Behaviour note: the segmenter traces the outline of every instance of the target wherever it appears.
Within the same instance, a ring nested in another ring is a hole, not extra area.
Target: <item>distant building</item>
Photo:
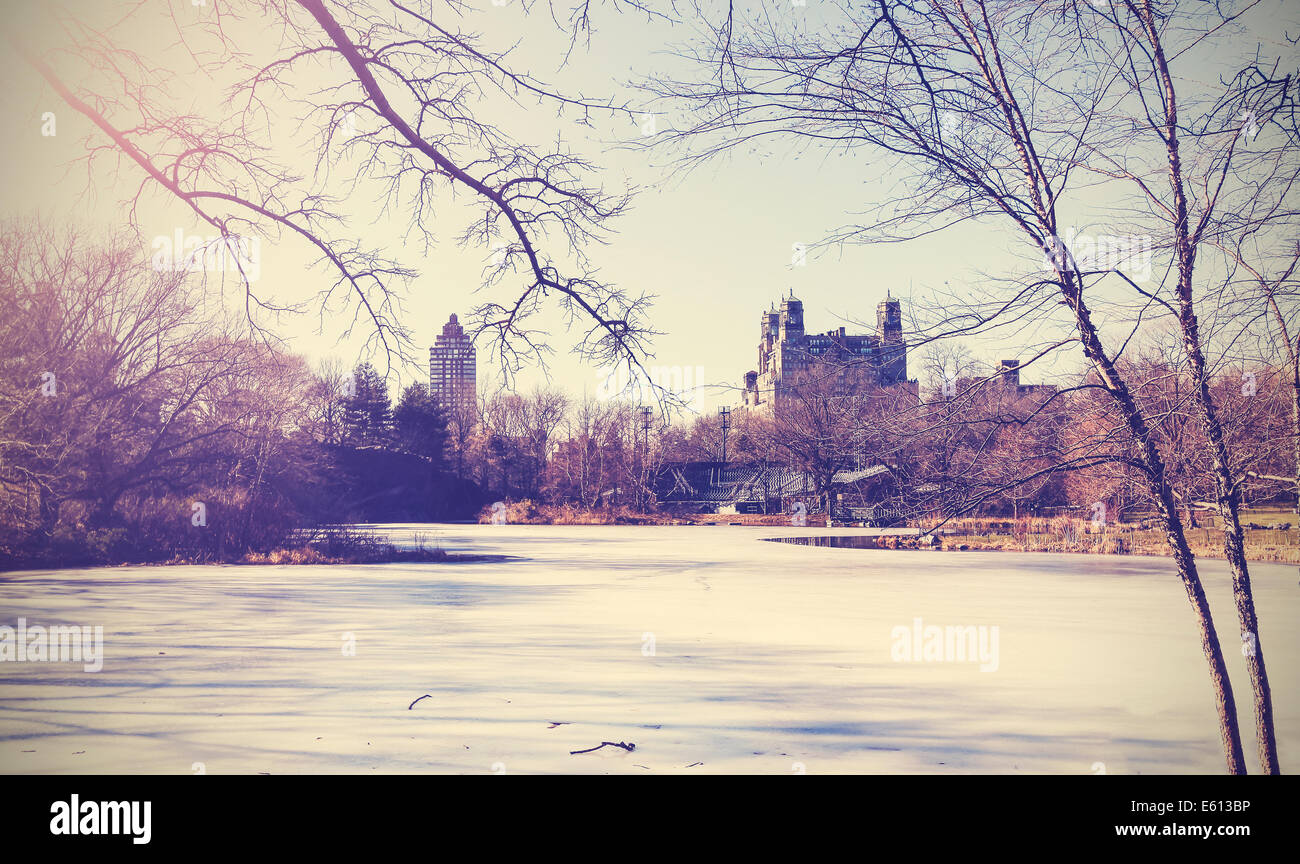
[[[795,502],[805,502],[806,508],[813,509],[815,499],[813,478],[803,471],[776,464],[703,462],[669,462],[661,466],[654,480],[655,498],[662,509],[698,513],[787,513]]]
[[[758,368],[745,374],[743,406],[776,412],[797,379],[809,372],[819,370],[831,378],[838,392],[854,392],[866,388],[909,384],[907,376],[907,347],[903,337],[900,302],[888,295],[877,307],[877,330],[875,334],[849,335],[844,327],[821,334],[805,334],[802,302],[791,294],[777,307],[761,313]]]
[[[476,353],[472,342],[458,322],[457,315],[453,313],[430,349],[430,394],[446,407],[466,417],[472,417],[476,409]]]
[[[833,518],[872,524],[894,524],[904,518],[903,508],[891,503],[898,490],[894,469],[885,465],[876,465],[860,470],[835,472],[825,498],[814,493],[814,478],[805,471],[774,463],[668,462],[661,466],[654,480],[655,498],[661,508],[668,511],[722,514],[824,513],[829,500]]]
[[[999,370],[1002,385],[1008,392],[1017,395],[1043,395],[1050,396],[1056,393],[1057,388],[1053,385],[1043,384],[1021,384],[1019,376],[1020,370],[1019,360],[1001,360]]]

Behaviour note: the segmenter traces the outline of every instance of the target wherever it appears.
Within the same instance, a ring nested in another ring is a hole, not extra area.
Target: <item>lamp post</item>
[[[721,418],[722,434],[722,442],[721,463],[725,466],[727,459],[727,437],[730,421],[730,408],[726,407],[719,408],[719,414]]]

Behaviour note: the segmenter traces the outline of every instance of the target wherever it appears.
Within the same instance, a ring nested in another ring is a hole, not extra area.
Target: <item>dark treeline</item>
[[[37,224],[9,224],[0,234],[0,565],[101,563],[136,560],[227,560],[282,544],[299,527],[342,522],[463,518],[483,505],[477,488],[445,470],[446,419],[422,385],[409,386],[391,406],[384,380],[368,364],[344,375],[333,368],[314,373],[303,360],[254,337],[208,300],[193,273],[151,268],[135,243],[98,244],[74,233],[59,234]]]

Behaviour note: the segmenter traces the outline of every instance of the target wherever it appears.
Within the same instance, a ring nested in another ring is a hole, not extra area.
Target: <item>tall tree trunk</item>
[[[1208,441],[1213,468],[1217,509],[1222,523],[1225,556],[1232,572],[1233,593],[1241,631],[1242,647],[1252,685],[1256,726],[1257,749],[1261,768],[1267,774],[1280,774],[1270,688],[1259,631],[1240,518],[1240,497],[1238,487],[1233,477],[1222,426],[1210,390],[1204,358],[1199,342],[1197,322],[1188,302],[1184,307],[1182,316],[1187,352],[1196,381],[1196,400],[1199,407],[1203,430]]]
[[[1216,695],[1216,707],[1219,718],[1220,734],[1229,772],[1233,774],[1247,774],[1239,728],[1235,702],[1221,647],[1206,597],[1172,499],[1162,497],[1159,507],[1169,543],[1189,600],[1195,611],[1199,628],[1203,653],[1206,658]]]
[[[268,445],[264,444],[257,450],[258,465],[256,474],[249,488],[249,499],[241,531],[239,542],[239,551],[247,551],[249,547],[248,538],[251,531],[251,525],[267,458]]]
[[[1155,497],[1179,574],[1197,618],[1203,652],[1206,658],[1215,693],[1221,740],[1229,773],[1245,775],[1246,771],[1234,696],[1213,619],[1166,474],[1163,458],[1154,443],[1145,419],[1104,348],[1088,307],[1082,298],[1082,288],[1073,271],[1058,271],[1065,300],[1074,313],[1082,347],[1109,394],[1120,410],[1126,425],[1139,452],[1149,490]]]
[[[40,531],[45,537],[49,537],[53,532],[59,518],[59,503],[50,489],[41,483],[38,487],[37,503],[38,507],[38,519]]]
[[[1254,698],[1257,746],[1261,769],[1270,774],[1279,773],[1270,688],[1262,649],[1239,516],[1239,492],[1232,473],[1223,430],[1209,388],[1209,380],[1193,302],[1193,275],[1201,228],[1191,230],[1180,151],[1177,94],[1163,48],[1162,37],[1149,0],[1143,0],[1141,15],[1164,99],[1165,123],[1161,130],[1168,158],[1168,173],[1173,201],[1173,226],[1178,273],[1177,288],[1179,319],[1203,429],[1208,441],[1213,467],[1217,508],[1222,521],[1225,555],[1232,571],[1233,591]]]

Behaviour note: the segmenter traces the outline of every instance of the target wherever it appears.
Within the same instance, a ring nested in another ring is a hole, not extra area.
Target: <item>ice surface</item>
[[[511,560],[469,564],[130,567],[6,574],[0,578],[0,623],[103,625],[104,670],[90,674],[74,663],[0,663],[0,771],[193,773],[270,772],[670,773],[929,772],[1170,773],[1223,771],[1210,686],[1190,605],[1167,559],[976,552],[869,551],[768,543],[761,537],[863,532],[814,528],[429,525],[384,527],[401,542],[420,534],[445,549],[510,555]],[[1283,769],[1300,770],[1300,589],[1295,566],[1255,564],[1253,570]],[[925,625],[999,627],[997,671],[968,662],[895,662],[892,631],[920,617]],[[1225,565],[1207,560],[1202,567],[1235,687],[1249,764],[1255,767],[1250,695]],[[611,748],[570,756],[604,741],[635,743],[634,752]],[[355,656],[344,655],[346,633],[355,636]]]

